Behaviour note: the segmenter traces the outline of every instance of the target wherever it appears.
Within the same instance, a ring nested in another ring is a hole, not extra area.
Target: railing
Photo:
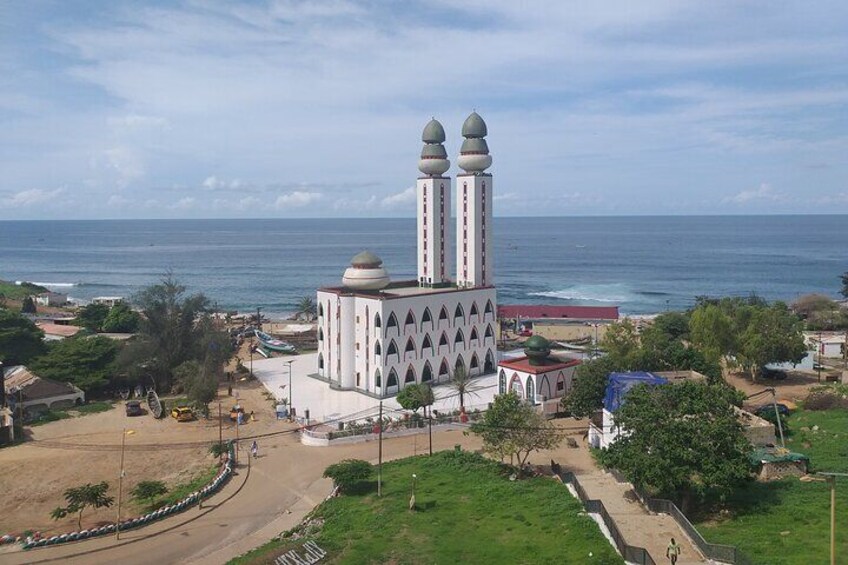
[[[563,482],[571,485],[574,489],[587,512],[599,515],[614,541],[616,548],[627,562],[643,565],[657,565],[646,549],[630,545],[626,543],[613,518],[609,514],[601,500],[590,499],[574,474],[570,472],[564,472],[559,475]]]
[[[678,525],[688,536],[706,558],[717,561],[734,565],[747,565],[751,563],[750,559],[735,546],[716,544],[706,541],[700,533],[677,506],[674,502],[664,499],[650,498],[640,489],[634,485],[633,490],[641,501],[651,512],[667,514],[673,518]],[[609,471],[618,482],[625,483],[630,483],[618,470],[614,469]]]

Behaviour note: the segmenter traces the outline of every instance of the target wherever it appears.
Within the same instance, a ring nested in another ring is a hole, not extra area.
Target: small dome
[[[481,138],[487,136],[487,127],[480,115],[473,111],[464,122],[462,128],[462,135],[467,138]]]
[[[370,251],[366,250],[354,256],[351,260],[351,266],[357,268],[374,268],[379,267],[383,263],[381,259]]]
[[[550,342],[542,336],[535,335],[532,336],[524,342],[524,351],[528,358],[530,365],[537,366],[545,365],[547,359],[550,354]]]
[[[421,159],[447,159],[447,153],[443,145],[439,144],[428,144],[423,146],[421,154]]]
[[[482,138],[466,138],[462,144],[460,152],[462,154],[489,154],[489,149],[486,140]]]
[[[435,119],[431,119],[425,127],[422,134],[422,141],[425,143],[443,143],[446,139],[445,131],[441,123]]]
[[[550,350],[550,341],[543,337],[537,334],[532,336],[525,341],[523,346],[527,349],[540,350]]]

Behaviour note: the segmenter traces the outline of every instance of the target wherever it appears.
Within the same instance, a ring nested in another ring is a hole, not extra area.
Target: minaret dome
[[[425,144],[422,150],[418,166],[419,169],[424,175],[437,177],[442,175],[450,168],[450,162],[447,158],[447,154],[442,144],[446,138],[443,126],[436,119],[431,119],[422,132],[422,140]]]
[[[492,163],[492,158],[489,152],[488,146],[484,138],[487,134],[487,127],[484,121],[476,112],[472,112],[464,122],[462,128],[462,134],[465,139],[462,144],[459,157],[457,161],[458,165],[467,173],[478,174],[483,173]]]

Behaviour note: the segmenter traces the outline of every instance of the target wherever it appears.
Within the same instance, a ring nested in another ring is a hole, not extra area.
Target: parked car
[[[171,410],[171,416],[179,422],[191,421],[195,419],[195,415],[194,411],[191,407],[187,406],[179,406]]]
[[[759,416],[774,416],[774,404],[766,404],[757,408],[754,413]],[[789,408],[785,405],[781,403],[778,403],[777,406],[778,413],[784,416],[788,416],[791,412]]]
[[[140,401],[136,400],[131,400],[126,403],[125,407],[126,411],[126,416],[130,417],[143,415],[143,410]]]
[[[776,369],[764,368],[762,372],[763,378],[774,380],[783,380],[787,378],[787,374],[785,371]]]

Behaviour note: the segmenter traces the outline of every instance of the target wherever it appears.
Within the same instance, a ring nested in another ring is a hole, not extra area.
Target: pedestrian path
[[[590,499],[598,499],[602,501],[607,511],[615,522],[626,543],[630,545],[645,548],[657,564],[667,563],[666,552],[670,539],[674,538],[682,550],[677,565],[685,565],[708,562],[699,552],[671,516],[664,514],[654,514],[645,509],[635,496],[629,483],[619,483],[611,474],[598,470],[577,474],[577,478]]]

